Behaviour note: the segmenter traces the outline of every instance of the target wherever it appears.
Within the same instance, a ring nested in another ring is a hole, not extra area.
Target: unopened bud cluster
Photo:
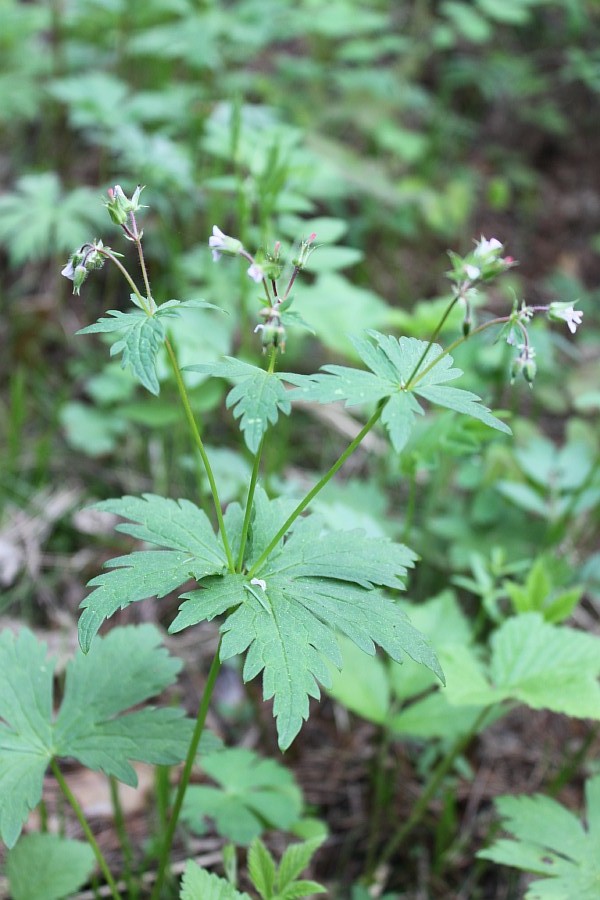
[[[505,247],[497,238],[486,239],[481,236],[473,251],[464,257],[452,252],[449,253],[452,264],[452,269],[448,274],[449,279],[457,285],[462,294],[479,283],[487,283],[517,264],[511,256],[502,256]]]
[[[120,185],[116,185],[108,190],[108,200],[105,201],[105,205],[113,222],[120,226],[126,226],[130,222],[132,213],[135,214],[139,209],[144,208],[139,202],[139,198],[144,186],[138,185],[131,198],[127,198]]]
[[[247,274],[256,284],[262,284],[268,304],[261,309],[259,314],[264,321],[258,324],[254,329],[255,333],[260,333],[263,350],[271,349],[284,351],[286,342],[285,315],[292,302],[291,289],[298,274],[307,264],[309,258],[314,249],[315,233],[311,234],[308,239],[302,241],[297,255],[292,261],[293,270],[285,291],[280,295],[277,282],[283,272],[283,262],[281,256],[281,241],[276,241],[272,251],[267,250],[263,252],[258,260],[248,252],[241,241],[224,233],[216,224],[208,242],[214,261],[218,261],[222,255],[243,257],[249,264]]]
[[[532,385],[537,373],[537,365],[535,361],[536,352],[534,348],[528,344],[521,344],[519,347],[519,353],[513,360],[511,364],[511,385],[519,375],[522,375],[527,382]]]
[[[91,271],[102,268],[106,258],[102,251],[109,248],[104,248],[103,241],[99,240],[95,242],[83,244],[79,249],[72,254],[66,266],[62,269],[61,274],[73,282],[73,294],[78,295],[83,284]]]

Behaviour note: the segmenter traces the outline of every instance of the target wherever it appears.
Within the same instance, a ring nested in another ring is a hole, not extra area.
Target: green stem
[[[418,373],[432,346],[439,335],[446,321],[452,310],[462,295],[458,293],[449,304],[429,340],[425,350],[421,355],[406,383],[407,387],[411,385],[416,374]],[[439,357],[436,357],[435,364],[438,361]]]
[[[119,794],[118,783],[114,776],[110,776],[109,783],[115,828],[120,842],[123,856],[124,866],[124,878],[126,882],[130,900],[134,900],[137,895],[133,881],[132,875],[133,865],[133,849],[127,833],[124,814]]]
[[[180,397],[194,442],[202,459],[210,486],[217,519],[229,567],[231,573],[236,573],[235,564],[226,531],[217,487],[213,472],[201,437],[195,419],[174,350],[168,338],[165,343],[173,370]]]
[[[39,804],[38,808],[40,819],[40,830],[43,834],[48,832],[48,814],[47,805],[44,799],[42,799]]]
[[[55,759],[52,759],[50,765],[54,775],[64,795],[71,806],[93,851],[99,866],[110,888],[112,896],[115,900],[121,900],[116,884],[109,869],[105,858],[92,832],[79,803],[70,789]]]
[[[159,862],[159,868],[156,882],[152,891],[150,900],[158,900],[166,876],[170,853],[175,832],[185,795],[190,779],[198,747],[204,728],[209,706],[216,681],[221,666],[220,653],[220,642],[211,665],[197,716],[195,727],[189,747],[168,826]]]
[[[307,494],[290,515],[247,574],[251,578],[257,572],[281,539],[287,532],[293,523],[312,501],[317,494],[321,491],[357,448],[365,437],[371,430],[380,418],[387,401],[387,399],[378,404],[377,408],[355,438],[328,471]]]
[[[236,572],[241,572],[243,567],[244,557],[249,529],[253,506],[253,501],[259,473],[260,465],[264,443],[264,435],[255,455],[247,497],[244,518],[241,535],[239,552],[236,567]]]
[[[419,371],[420,366],[426,354],[423,355],[417,367],[416,367],[406,385],[407,390],[412,388],[427,375],[429,371],[435,367],[443,357],[448,355],[455,349],[470,338],[492,326],[503,324],[508,321],[510,316],[495,318],[479,325],[468,334],[464,335],[452,342],[449,346],[422,370],[417,379],[415,376]],[[426,352],[428,352],[431,341]]]
[[[264,434],[256,453],[254,459],[246,503],[245,512],[241,535],[236,571],[241,572],[243,566],[245,550],[252,512],[254,496],[257,483],[264,444]],[[277,351],[276,348],[272,348],[268,370],[268,374],[272,375],[274,371]]]
[[[435,794],[457,758],[463,751],[478,732],[486,717],[491,707],[487,706],[483,709],[470,730],[464,735],[460,736],[434,770],[428,782],[415,805],[411,814],[404,824],[394,833],[384,848],[377,862],[376,869],[388,862],[407,837],[420,822],[427,809],[429,802]],[[371,871],[368,876],[372,875]]]
[[[125,267],[114,254],[104,248],[98,251],[113,262],[115,266],[119,269],[125,278],[133,292],[139,301],[142,308],[147,315],[151,317],[152,313],[146,304],[146,298],[144,298],[128,271]]]
[[[143,250],[141,237],[137,225],[135,214],[132,212],[130,216],[133,228],[132,229],[133,236],[137,247],[140,266],[142,273],[148,301],[152,312],[157,308],[152,295]]]

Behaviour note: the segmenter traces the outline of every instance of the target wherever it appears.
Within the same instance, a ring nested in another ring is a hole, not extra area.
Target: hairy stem
[[[132,226],[131,232],[137,247],[140,266],[142,273],[148,301],[149,302],[152,313],[156,310],[156,305],[152,296],[146,264],[143,251],[141,234],[138,229],[136,218],[133,212],[130,215]]]
[[[210,486],[216,515],[229,567],[231,573],[235,573],[235,564],[226,531],[217,487],[213,472],[196,422],[174,350],[168,338],[165,344],[173,370],[179,393],[194,443],[202,459]]]
[[[147,305],[146,300],[143,296],[126,268],[114,254],[102,247],[99,251],[102,255],[111,260],[114,264],[122,273],[139,302],[142,308],[148,316],[152,316],[152,311]]]
[[[103,854],[92,832],[79,803],[69,787],[55,759],[52,759],[50,764],[54,775],[65,797],[71,806],[93,851],[99,866],[110,888],[113,900],[122,900],[117,887]]]
[[[189,747],[168,825],[159,861],[159,867],[156,881],[149,900],[158,900],[167,872],[170,853],[176,828],[191,775],[200,740],[203,732],[209,707],[217,677],[221,666],[220,642],[212,662],[199,708],[195,727]]]
[[[371,430],[380,418],[387,400],[383,400],[378,406],[367,422],[346,449],[328,471],[307,494],[290,515],[250,570],[247,576],[252,577],[268,557],[281,539],[287,532],[293,523],[309,505],[317,494],[321,491],[357,448],[365,437]]]

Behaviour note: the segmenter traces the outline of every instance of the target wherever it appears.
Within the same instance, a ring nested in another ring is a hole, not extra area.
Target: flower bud
[[[533,358],[528,358],[525,363],[523,367],[523,374],[526,381],[532,386],[534,380],[537,373],[537,364]]]
[[[131,199],[127,198],[120,185],[115,185],[114,188],[108,188],[108,199],[105,203],[112,221],[116,224],[121,226],[126,224],[131,213],[135,213],[142,207],[139,203],[139,199],[143,186],[138,185]]]
[[[517,376],[522,374],[524,378],[531,386],[537,373],[537,365],[535,361],[535,349],[529,345],[522,344],[520,347],[520,353],[513,361],[511,365],[511,384],[513,384]]]
[[[254,329],[255,333],[261,332],[261,343],[265,351],[268,347],[279,348],[283,353],[285,350],[285,345],[286,335],[285,328],[281,324],[276,317],[270,319],[264,324],[260,324]]]
[[[78,295],[80,294],[80,290],[88,275],[88,270],[85,265],[80,264],[75,267],[74,271],[73,280],[73,294]]]

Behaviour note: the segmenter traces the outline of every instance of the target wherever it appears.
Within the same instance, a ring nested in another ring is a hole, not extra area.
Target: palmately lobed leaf
[[[229,611],[222,628],[221,656],[223,660],[246,652],[243,676],[246,682],[262,672],[264,699],[273,699],[280,746],[285,749],[292,742],[309,712],[309,698],[320,697],[319,683],[328,686],[332,678],[327,660],[339,668],[342,662],[336,634],[342,631],[364,651],[373,655],[377,644],[399,662],[405,654],[428,667],[443,681],[443,674],[433,650],[392,599],[374,587],[403,588],[405,575],[417,557],[408,547],[383,539],[368,538],[362,531],[327,533],[320,516],[312,515],[296,521],[285,542],[280,543],[251,578],[241,574],[201,579],[199,589],[186,594],[171,633]],[[255,497],[250,564],[261,556],[262,551],[287,518],[294,502],[281,498],[271,501],[259,487]]]
[[[187,499],[175,500],[161,497],[155,494],[145,493],[141,497],[129,496],[103,501],[95,504],[92,508],[119,516],[130,521],[116,526],[116,530],[130,535],[140,540],[165,548],[184,551],[199,557],[214,561],[215,565],[226,565],[227,561],[222,544],[215,535],[211,524],[205,512]]]
[[[131,760],[173,765],[184,758],[194,725],[179,709],[145,707],[130,713],[128,709],[153,697],[175,681],[182,662],[168,655],[157,629],[150,625],[116,628],[105,638],[98,639],[87,656],[80,651],[67,665],[64,699],[55,721],[52,714],[53,661],[46,661],[46,647],[25,628],[16,638],[7,631],[0,635],[0,719],[0,837],[9,847],[15,844],[28,813],[41,801],[44,774],[52,758],[74,758],[91,768],[113,775],[133,786],[137,783]]]
[[[125,312],[117,310],[108,310],[106,316],[101,317],[97,322],[79,330],[76,334],[115,333],[120,335],[111,347],[111,356],[122,354],[122,368],[129,368],[136,379],[152,394],[159,395],[160,389],[156,368],[158,354],[165,342],[166,334],[162,319],[179,316],[182,309],[189,308],[218,308],[203,300],[180,301],[170,300],[157,307],[151,316],[141,307]],[[135,295],[131,296],[136,306],[140,305]]]
[[[111,571],[101,573],[88,583],[95,588],[81,604],[84,611],[79,622],[79,640],[83,649],[88,651],[92,640],[104,620],[131,603],[152,597],[161,598],[184,584],[192,577],[198,579],[225,571],[227,560],[221,540],[215,534],[205,513],[189,501],[165,499],[151,494],[145,494],[140,498],[129,496],[96,504],[95,508],[131,520],[117,526],[117,529],[139,539],[169,549],[138,551],[110,560],[106,565]]]
[[[454,380],[463,374],[461,370],[453,367],[452,357],[444,352],[440,345],[405,337],[397,338],[370,331],[371,341],[360,338],[352,338],[353,345],[370,371],[328,364],[317,374],[310,376],[285,376],[297,387],[289,392],[290,399],[326,403],[342,401],[348,406],[386,400],[381,419],[388,432],[394,449],[399,453],[407,442],[414,425],[415,415],[424,413],[416,395],[434,404],[471,416],[500,431],[510,434],[510,428],[490,412],[472,392],[448,386],[447,382]]]

